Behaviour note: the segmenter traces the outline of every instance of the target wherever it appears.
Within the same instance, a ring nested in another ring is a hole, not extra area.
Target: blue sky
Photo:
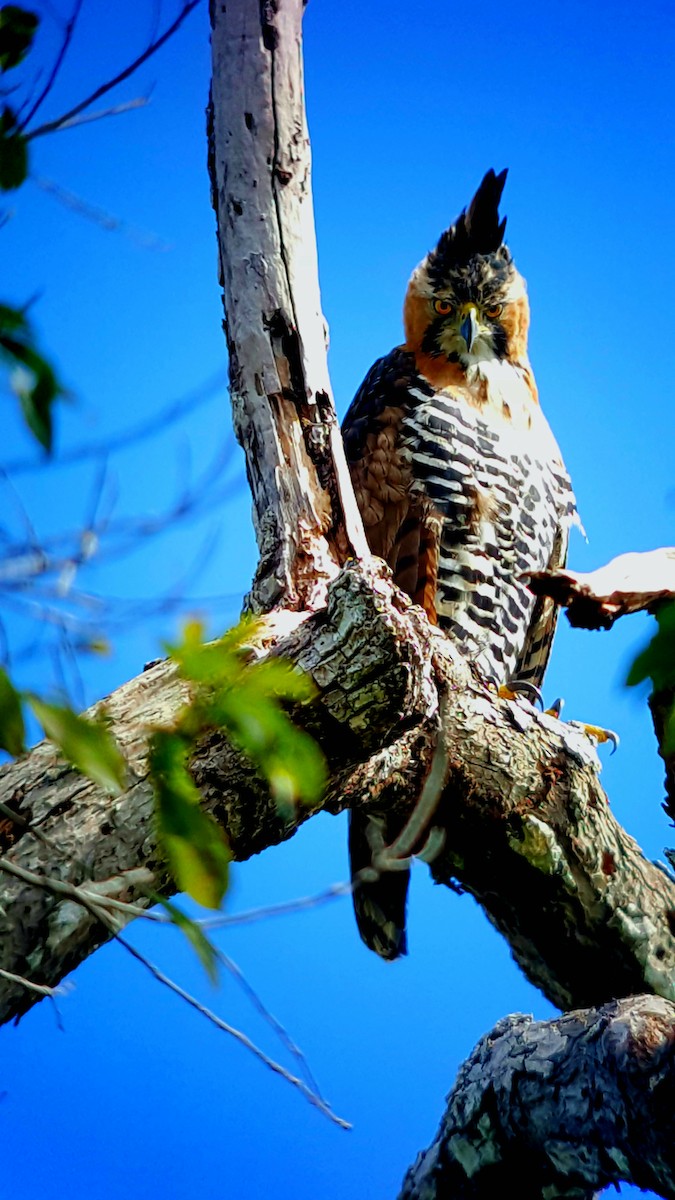
[[[621,552],[673,543],[672,301],[670,280],[675,204],[673,62],[675,14],[665,2],[641,11],[624,2],[463,6],[396,0],[382,6],[311,0],[305,20],[306,73],[323,303],[331,331],[330,371],[341,416],[370,363],[401,339],[401,300],[410,271],[472,195],[487,167],[510,169],[503,201],[509,244],[529,286],[533,315],[530,349],[542,400],[570,468],[588,538],[572,541],[570,564],[588,570]],[[473,902],[432,886],[421,866],[414,873],[410,910],[410,958],[389,967],[361,948],[347,901],[223,933],[219,940],[307,1054],[322,1087],[354,1132],[338,1132],[288,1088],[153,982],[115,946],[99,951],[73,978],[74,989],[60,1003],[62,1030],[44,1003],[13,1029],[2,1029],[2,1117],[11,1154],[4,1170],[9,1195],[113,1198],[125,1186],[141,1197],[177,1198],[394,1196],[406,1166],[433,1135],[457,1066],[499,1016],[518,1010],[549,1017],[553,1009],[527,984]],[[82,573],[82,588],[133,601],[186,591],[189,611],[209,608],[213,633],[235,620],[256,561],[242,461],[229,430],[224,351],[204,134],[209,61],[206,6],[200,7],[164,51],[115,94],[116,103],[153,91],[148,107],[34,142],[33,180],[7,202],[14,217],[0,232],[0,281],[3,298],[19,303],[35,296],[34,319],[73,396],[58,413],[57,462],[38,471],[15,470],[2,493],[3,520],[17,533],[29,518],[42,538],[82,528],[98,490],[102,456],[59,467],[58,456],[86,441],[108,439],[207,383],[211,392],[188,417],[108,459],[100,503],[117,518],[165,513],[225,449],[228,457],[205,514]],[[615,813],[653,859],[674,840],[660,807],[661,776],[644,701],[621,686],[627,663],[648,632],[648,619],[630,618],[607,635],[571,632],[563,620],[545,690],[566,696],[566,714],[613,726],[623,737],[620,752],[604,761],[604,779]],[[5,614],[19,682],[41,688],[64,682],[91,701],[136,674],[178,627],[173,610],[135,626],[118,606],[112,657],[82,660],[79,675],[34,644],[33,612]],[[43,117],[57,115],[142,50],[158,13],[166,24],[175,6],[86,0],[71,54]],[[317,892],[346,876],[346,822],[321,816],[289,843],[235,869],[231,910]],[[227,980],[214,995],[176,935],[143,927],[132,930],[139,945],[183,984],[274,1051],[271,1035]],[[48,180],[124,223],[117,233],[72,212],[44,188]],[[1,452],[5,463],[38,457],[6,401]],[[46,24],[40,52],[46,61],[54,40]]]

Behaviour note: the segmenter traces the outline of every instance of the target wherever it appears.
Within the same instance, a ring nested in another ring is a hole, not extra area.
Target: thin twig
[[[299,1090],[310,1103],[341,1128],[352,1129],[351,1124],[335,1114],[326,1102],[321,1099],[304,1081],[293,1075],[259,1048],[250,1038],[235,1027],[231,1026],[167,976],[155,965],[118,933],[114,935],[118,942],[151,973],[156,980],[167,987],[223,1032],[227,1033],[240,1043],[272,1071],[278,1074],[287,1082]]]
[[[100,440],[81,443],[46,460],[33,457],[13,460],[4,464],[5,474],[13,476],[19,474],[69,465],[90,458],[108,456],[157,434],[161,433],[184,416],[193,412],[227,385],[224,371],[220,370],[195,388],[134,426]]]
[[[424,831],[428,829],[432,818],[437,808],[447,780],[449,765],[444,739],[445,718],[447,710],[447,701],[445,695],[441,701],[439,709],[439,721],[436,745],[430,769],[415,807],[404,827],[391,845],[382,848],[374,858],[373,866],[376,868],[391,869],[391,864],[396,861],[405,862],[410,858]]]
[[[83,0],[75,0],[72,13],[66,24],[62,43],[44,87],[27,115],[21,122],[20,131],[23,131],[42,105],[54,86],[72,39],[77,21],[83,4]]]
[[[236,981],[251,1004],[272,1029],[279,1039],[281,1043],[298,1063],[300,1071],[309,1087],[323,1103],[326,1103],[306,1057],[302,1050],[292,1039],[285,1028],[265,1005],[262,999],[250,983],[236,962],[216,946],[212,946],[217,959]]]
[[[92,113],[80,115],[61,122],[58,126],[57,131],[73,128],[113,116],[123,115],[131,111],[147,106],[150,102],[151,88],[148,94]]]
[[[43,876],[25,869],[5,859],[0,859],[0,870],[34,886],[40,887],[59,897],[65,897],[81,905],[102,923],[111,935],[164,986],[172,991],[218,1028],[232,1037],[247,1049],[267,1067],[297,1089],[310,1103],[341,1128],[352,1129],[351,1124],[336,1115],[323,1098],[301,1079],[293,1075],[263,1051],[245,1034],[222,1019],[163,972],[121,935],[118,924],[106,909],[110,898],[103,895],[94,897],[91,892],[48,876]],[[119,902],[111,906],[119,907]]]
[[[101,85],[91,94],[61,116],[36,128],[25,135],[27,140],[33,139],[55,131],[88,108],[99,99],[128,78],[166,43],[177,31],[191,12],[199,4],[201,0],[187,0],[179,14],[172,24],[131,63],[112,79]]]
[[[15,974],[0,967],[0,977],[11,983],[15,983],[27,989],[43,996],[54,998],[58,996],[62,996],[66,994],[67,989],[61,986],[54,988],[39,984],[25,977]]]
[[[49,849],[53,852],[56,848],[55,843],[50,839],[35,825],[21,814],[16,812],[7,804],[0,802],[0,813],[19,828],[32,835]]]
[[[77,194],[61,186],[52,180],[44,177],[34,176],[30,178],[38,187],[76,215],[92,222],[105,231],[118,233],[143,249],[159,252],[165,252],[171,249],[171,243],[162,240],[156,233],[147,231],[135,226],[98,205],[94,205]]]
[[[335,899],[351,894],[353,889],[350,881],[333,885],[324,891],[313,896],[304,897],[267,906],[263,906],[236,914],[222,915],[202,919],[197,923],[204,929],[214,929],[251,923],[272,917],[310,909],[318,907]],[[168,918],[162,917],[162,921],[168,922]]]
[[[55,878],[30,871],[5,858],[0,858],[0,871],[13,876],[26,883],[51,893],[60,898],[65,898],[80,904],[97,917],[113,932],[117,927],[115,923],[111,924],[112,918],[106,913],[101,914],[109,898],[104,895],[93,894],[77,886]]]

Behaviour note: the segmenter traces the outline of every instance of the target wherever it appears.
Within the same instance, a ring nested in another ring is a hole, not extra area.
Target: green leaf
[[[28,171],[28,146],[27,141],[23,134],[18,131],[16,117],[13,110],[6,105],[0,117],[0,190],[8,191],[16,189],[25,181]]]
[[[101,721],[92,721],[78,715],[68,707],[48,703],[30,694],[27,698],[47,737],[56,744],[62,753],[80,772],[93,780],[112,794],[119,794],[125,789],[126,763],[114,739]]]
[[[6,71],[18,65],[24,58],[31,46],[39,23],[39,18],[32,12],[13,5],[4,5],[0,10],[0,71]]]
[[[28,328],[28,324],[25,314],[23,310],[16,309],[10,306],[0,303],[0,337],[4,333],[14,333],[18,331],[26,331]]]
[[[211,643],[204,643],[204,624],[196,619],[186,622],[183,631],[183,641],[176,645],[166,644],[167,653],[178,663],[183,677],[194,683],[212,688],[234,685],[246,666],[245,650],[260,624],[255,618],[245,617],[221,638]]]
[[[267,781],[278,804],[285,808],[299,801],[308,804],[316,803],[323,793],[326,783],[326,766],[322,752],[310,735],[295,726],[274,698],[264,694],[259,686],[259,679],[245,678],[237,689],[220,697],[216,707],[218,723],[227,730],[233,740],[250,758]]]
[[[259,623],[254,619],[245,619],[215,643],[203,644],[204,628],[199,621],[191,621],[184,627],[182,643],[166,648],[179,666],[182,676],[197,686],[192,702],[181,714],[180,733],[186,738],[194,738],[205,727],[225,729],[233,741],[251,760],[268,783],[279,808],[287,809],[298,802],[313,804],[322,795],[326,782],[326,767],[321,751],[309,735],[296,727],[281,706],[281,701],[296,704],[309,702],[317,694],[312,680],[288,662],[275,658],[253,663],[247,661],[248,647],[255,639]]]
[[[24,384],[20,379],[13,381],[15,391],[19,398],[26,423],[38,441],[49,454],[51,452],[53,441],[52,405],[62,393],[52,369],[45,360],[41,360],[40,370],[33,384]]]
[[[675,687],[675,601],[663,605],[656,614],[657,632],[644,649],[638,654],[629,671],[626,682],[628,686],[635,686],[650,677],[655,693],[670,687]]]
[[[23,325],[10,333],[0,322],[0,355],[15,368],[11,380],[12,388],[19,399],[26,423],[42,446],[51,453],[53,435],[52,406],[57,399],[65,394],[51,366],[28,340],[32,335],[25,319]],[[3,308],[0,312],[9,312],[15,317],[21,315],[15,310]]]
[[[252,664],[248,670],[247,684],[266,696],[273,696],[293,703],[307,703],[316,697],[317,690],[310,676],[296,668],[292,663],[280,658],[269,658],[262,662]]]
[[[16,757],[25,751],[25,732],[20,695],[14,687],[5,671],[0,667],[0,747]]]
[[[666,717],[664,723],[663,741],[661,747],[661,751],[664,758],[668,758],[675,754],[675,705],[673,705]]]
[[[218,909],[227,889],[229,864],[231,856],[224,834],[213,818],[201,810],[199,793],[187,769],[189,745],[178,733],[160,730],[151,739],[149,756],[150,774],[155,791],[158,828],[172,874],[180,890],[186,892],[205,907]]]
[[[218,984],[218,958],[216,949],[208,938],[199,924],[190,918],[179,908],[174,904],[159,896],[152,897],[157,904],[164,908],[173,923],[185,936],[196,952],[212,984]]]

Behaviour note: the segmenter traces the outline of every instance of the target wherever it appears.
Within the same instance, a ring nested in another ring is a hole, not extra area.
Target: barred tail
[[[383,872],[371,883],[360,876],[371,868],[373,852],[372,835],[374,829],[380,838],[387,838],[384,819],[357,811],[351,811],[349,821],[349,848],[351,876],[354,885],[353,902],[356,921],[362,941],[372,950],[386,960],[393,960],[407,953],[406,918],[406,905],[410,874],[408,869]]]

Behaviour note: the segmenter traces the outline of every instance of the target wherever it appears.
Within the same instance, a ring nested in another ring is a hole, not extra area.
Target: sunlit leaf
[[[5,106],[0,116],[0,190],[8,191],[16,189],[25,181],[28,171],[28,146],[27,141],[23,134],[18,131],[16,117],[13,111],[9,106]]]
[[[247,679],[247,685],[252,688],[256,688],[268,696],[272,695],[290,702],[305,703],[315,698],[317,690],[310,676],[297,669],[292,663],[280,658],[269,658],[262,662],[251,665]]]
[[[17,66],[23,59],[30,48],[39,23],[37,15],[18,6],[10,5],[4,5],[0,10],[0,71],[5,71]]]
[[[183,677],[194,683],[213,688],[218,687],[233,686],[246,666],[246,647],[259,625],[257,619],[245,617],[231,630],[218,640],[208,643],[204,641],[205,630],[202,622],[196,619],[188,620],[183,629],[183,639],[179,644],[166,644],[167,653],[178,663]]]
[[[80,772],[93,780],[110,793],[119,794],[124,790],[126,773],[125,761],[111,734],[102,722],[89,720],[78,715],[68,707],[48,703],[30,694],[27,698],[47,737],[56,744],[62,753]]]
[[[182,642],[166,648],[179,666],[182,676],[195,685],[191,704],[182,713],[179,730],[186,739],[195,738],[206,726],[226,730],[232,740],[250,759],[267,782],[279,807],[286,809],[300,802],[310,804],[318,801],[326,785],[326,768],[322,753],[311,737],[294,725],[281,703],[304,704],[314,698],[316,689],[311,679],[290,663],[278,658],[266,659],[262,662],[250,662],[248,650],[256,638],[260,622],[246,618],[216,642],[204,644],[204,628],[200,621],[189,621],[184,628]]]
[[[166,731],[156,731],[151,740],[149,759],[150,773],[155,792],[159,833],[172,874],[180,890],[186,892],[205,907],[218,908],[227,889],[229,864],[231,856],[224,834],[213,818],[201,809],[199,793],[187,769],[188,745],[180,735]]]
[[[0,747],[13,756],[17,756],[23,753],[25,748],[25,732],[20,695],[14,687],[5,671],[0,667]]]
[[[216,950],[200,925],[189,917],[173,903],[159,896],[152,897],[156,903],[165,909],[172,922],[184,935],[190,943],[197,954],[211,982],[215,985],[218,981],[218,959]]]
[[[84,642],[80,643],[82,649],[97,656],[106,657],[110,656],[112,652],[110,643],[106,638],[102,637],[91,638]]]
[[[326,785],[326,769],[324,757],[316,742],[307,733],[296,726],[279,705],[275,698],[263,695],[256,680],[250,687],[247,678],[236,691],[220,698],[217,708],[220,725],[226,729],[234,742],[245,752],[268,782],[277,802],[284,806],[300,801],[309,805],[319,800]]]

